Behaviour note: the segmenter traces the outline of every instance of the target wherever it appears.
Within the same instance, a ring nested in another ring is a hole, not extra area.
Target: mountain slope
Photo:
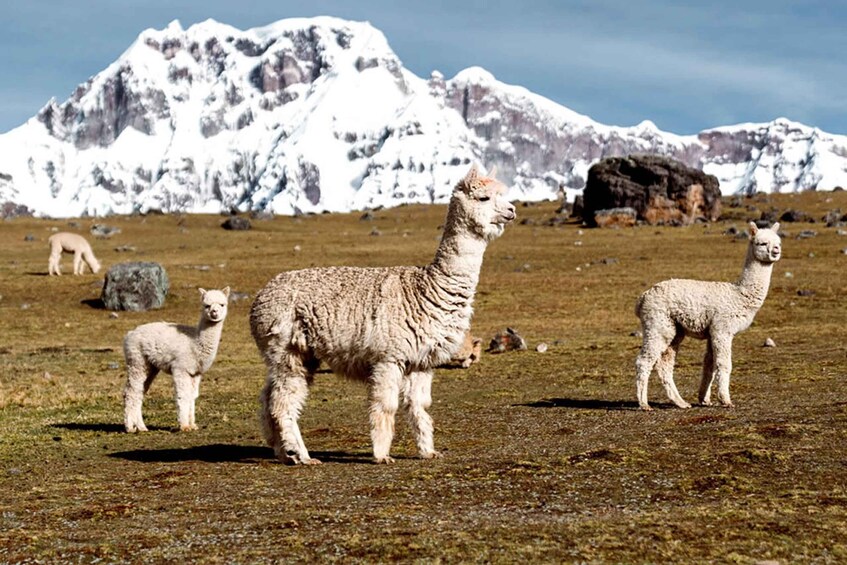
[[[630,128],[605,126],[519,87],[502,84],[481,68],[469,68],[448,81],[436,72],[426,81],[405,69],[380,31],[365,23],[322,17],[286,20],[244,31],[209,20],[184,30],[176,21],[163,30],[145,30],[115,62],[80,86],[66,102],[50,101],[33,119],[0,137],[0,200],[23,204],[40,214],[59,216],[97,215],[148,210],[210,212],[233,209],[267,209],[279,213],[339,211],[414,202],[443,202],[472,160],[499,167],[503,178],[511,182],[514,199],[551,199],[561,187],[573,194],[581,190],[589,166],[601,157],[638,152],[666,154],[718,176],[723,192],[790,191],[847,184],[847,139],[781,119],[768,124],[747,124],[706,131],[696,136],[680,136],[660,131],[649,121]]]

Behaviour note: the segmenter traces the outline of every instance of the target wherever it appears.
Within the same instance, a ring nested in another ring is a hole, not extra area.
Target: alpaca
[[[506,186],[489,175],[484,178],[474,165],[453,191],[441,240],[432,263],[422,267],[388,267],[380,268],[326,267],[279,273],[256,296],[250,312],[251,332],[269,371],[261,396],[261,418],[264,437],[280,461],[291,464],[316,464],[304,445],[297,421],[305,403],[314,372],[322,360],[337,374],[368,383],[370,402],[370,423],[374,462],[393,463],[389,453],[394,434],[395,415],[401,403],[412,427],[421,459],[440,456],[434,447],[433,422],[427,411],[430,405],[433,368],[446,362],[461,345],[471,322],[472,305],[485,249],[516,216],[514,206],[505,199]]]
[[[95,275],[100,269],[101,265],[94,255],[91,247],[87,240],[82,236],[78,234],[67,232],[59,232],[52,235],[48,240],[51,249],[48,264],[48,275],[61,275],[60,259],[63,252],[74,253],[73,264],[73,269],[74,275],[79,275],[83,274],[83,267],[82,265],[83,259]]]
[[[469,368],[473,363],[478,363],[481,356],[481,347],[482,339],[467,333],[464,338],[460,349],[451,356],[450,363],[460,364],[462,368]]]
[[[196,430],[195,413],[195,402],[199,394],[199,388],[202,375],[211,367],[216,355],[227,310],[230,288],[219,290],[198,289],[202,297],[202,311],[199,323],[196,327],[160,322],[144,324],[127,333],[124,340],[124,351],[127,368],[127,378],[124,393],[125,428],[127,432],[147,431],[142,415],[143,398],[159,371],[165,371],[173,376],[179,425],[182,431]]]
[[[658,283],[642,294],[637,301],[635,312],[642,322],[643,344],[636,361],[637,399],[641,409],[650,410],[647,399],[648,380],[654,365],[670,400],[681,409],[691,407],[680,395],[673,381],[673,371],[676,354],[685,336],[707,340],[698,400],[703,405],[710,405],[711,385],[716,379],[719,404],[732,407],[729,388],[732,363],[731,350],[733,337],[750,326],[757,312],[763,304],[768,292],[773,265],[781,257],[781,242],[778,234],[779,224],[775,223],[770,229],[759,229],[752,221],[749,226],[750,239],[742,273],[736,283],[673,279]]]

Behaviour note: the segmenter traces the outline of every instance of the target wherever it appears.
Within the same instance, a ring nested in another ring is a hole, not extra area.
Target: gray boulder
[[[163,307],[169,288],[169,279],[165,270],[160,264],[151,262],[129,262],[112,265],[106,274],[105,281],[101,295],[101,299],[106,309],[113,310],[143,311]]]

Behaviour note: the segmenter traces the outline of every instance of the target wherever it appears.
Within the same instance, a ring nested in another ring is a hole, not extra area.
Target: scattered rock
[[[790,209],[784,212],[780,217],[780,221],[785,222],[805,222],[811,220],[811,217],[806,213],[802,211]]]
[[[527,348],[525,340],[511,328],[506,328],[505,332],[501,332],[495,335],[491,340],[487,351],[494,353],[498,353],[513,350],[526,350]]]
[[[763,347],[767,347],[771,348],[776,347],[776,344],[772,338],[768,337],[763,344]]]
[[[117,252],[134,252],[136,251],[136,247],[131,245],[123,245],[116,247],[113,249]]]
[[[842,214],[841,209],[830,210],[821,220],[826,224],[827,227],[840,227],[844,225],[845,218],[847,218],[847,215]]]
[[[360,216],[359,220],[362,221],[373,221],[374,219],[374,215],[372,211],[368,210],[367,210]]]
[[[843,248],[841,251],[841,253],[847,255],[847,248]]]
[[[796,292],[798,296],[808,297],[816,295],[816,291],[809,289],[800,289]]]
[[[54,377],[53,376],[53,375],[46,371],[45,371],[42,376],[43,376],[43,379],[47,381],[52,381]]]
[[[25,310],[27,310],[31,308],[31,304],[27,303],[23,303],[20,305],[20,309]]]
[[[805,239],[812,238],[817,236],[817,232],[814,230],[803,230],[796,236],[798,240],[799,239]]]
[[[784,274],[785,278],[793,278],[793,273],[788,271],[787,270]]]
[[[111,370],[115,370],[120,368],[120,364],[116,362],[110,362],[107,364],[107,368]]]
[[[371,230],[370,235],[373,236],[381,236],[382,234],[382,232],[378,229],[375,227]]]
[[[613,208],[597,210],[594,214],[594,218],[593,225],[600,228],[613,226],[624,227],[631,227],[636,224],[637,212],[634,208],[628,207]]]
[[[116,227],[110,226],[103,224],[93,224],[89,230],[90,234],[94,236],[99,239],[106,239],[110,238],[115,235],[121,233],[121,229]]]
[[[255,210],[250,213],[250,219],[260,221],[268,221],[273,220],[275,216],[272,212],[264,210]]]
[[[536,347],[536,351],[539,353],[544,353],[548,350],[548,346],[546,343],[542,342],[543,343],[539,343]]]
[[[294,252],[300,252],[301,250],[301,246],[298,244],[293,247]]]
[[[643,334],[641,330],[633,330],[629,335],[633,337],[637,337],[639,338],[643,337]]]
[[[252,227],[249,219],[243,217],[237,216],[231,216],[221,224],[221,227],[227,230],[238,231],[243,231],[250,230]]]
[[[119,318],[119,314],[116,312],[111,312],[109,315],[110,319],[117,319]]]
[[[244,300],[248,300],[250,298],[250,294],[246,292],[231,291],[229,297],[229,303],[239,302]]]
[[[721,194],[717,178],[675,160],[658,155],[636,154],[623,157],[604,158],[589,169],[583,194],[584,220],[591,225],[597,211],[615,208],[630,208],[635,210],[638,219],[654,225],[689,225],[699,217],[712,221],[717,220],[721,211]]]
[[[117,264],[110,267],[106,275],[101,295],[101,299],[106,309],[115,310],[142,311],[163,307],[169,288],[169,279],[165,270],[160,264],[151,262],[131,262]]]
[[[837,235],[842,236],[847,235],[847,230],[839,229],[835,231]]]
[[[723,233],[725,235],[735,236],[739,234],[740,233],[737,227],[733,225],[726,229]]]
[[[619,262],[620,261],[616,258],[608,257],[607,258],[603,258],[598,260],[592,261],[591,265],[592,264],[606,264],[604,265],[618,264]]]
[[[24,241],[31,242],[36,240],[35,236],[32,234],[26,234],[24,238]]]
[[[75,221],[69,221],[67,225],[71,228],[75,229],[79,229],[81,226],[79,222]]]

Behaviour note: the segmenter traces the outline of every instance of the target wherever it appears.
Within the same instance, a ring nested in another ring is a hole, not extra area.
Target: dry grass
[[[50,228],[69,229],[65,220],[18,219],[0,224],[0,488],[0,562],[133,561],[267,562],[281,560],[513,562],[519,560],[567,562],[844,562],[847,558],[847,491],[844,446],[847,439],[847,404],[842,395],[847,365],[847,254],[847,238],[820,224],[786,224],[785,258],[777,264],[770,295],[751,329],[735,338],[733,392],[737,408],[672,409],[655,381],[650,388],[655,413],[635,411],[633,363],[640,342],[632,309],[637,295],[655,281],[671,277],[735,279],[743,261],[744,245],[721,232],[771,207],[802,209],[818,217],[831,208],[847,209],[845,192],[743,200],[742,208],[726,208],[725,220],[709,226],[579,231],[579,226],[514,225],[488,249],[477,298],[474,333],[487,338],[509,325],[529,340],[530,352],[484,356],[469,370],[439,370],[434,387],[436,444],[447,456],[437,461],[417,461],[408,427],[400,420],[393,467],[371,465],[364,388],[320,373],[301,423],[308,448],[326,463],[316,468],[279,466],[260,439],[256,414],[264,371],[247,327],[250,299],[232,303],[216,363],[205,380],[198,404],[199,432],[178,434],[169,376],[159,376],[144,407],[150,434],[122,433],[122,335],[140,323],[164,319],[192,324],[199,315],[197,289],[226,286],[252,295],[278,271],[327,264],[372,265],[423,264],[432,258],[445,208],[412,206],[377,212],[375,222],[360,222],[356,213],[255,222],[251,232],[225,232],[216,216],[108,218],[124,231],[109,241],[93,240],[94,251],[106,266],[126,260],[157,260],[169,271],[172,291],[163,310],[121,314],[116,320],[88,303],[99,296],[101,277],[46,277]],[[684,397],[695,400],[703,342],[683,343],[676,379]],[[552,203],[518,208],[519,216],[543,223],[556,208]],[[819,232],[814,239],[792,237],[808,227]],[[541,340],[551,345],[547,354],[532,350]],[[777,342],[775,350],[760,347],[768,336]],[[119,245],[135,245],[137,252],[115,252]]]

